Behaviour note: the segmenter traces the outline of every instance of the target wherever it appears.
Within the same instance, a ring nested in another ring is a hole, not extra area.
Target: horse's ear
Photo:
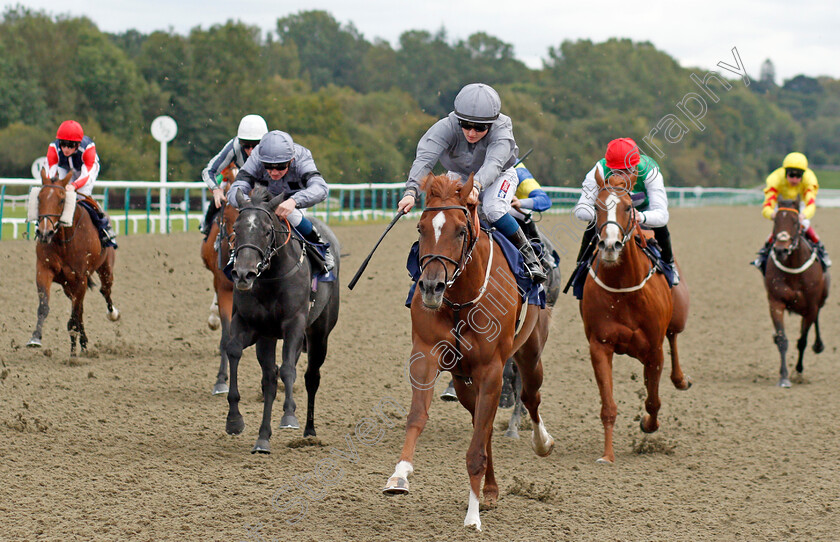
[[[285,192],[284,192],[276,196],[269,201],[267,205],[268,209],[274,211],[280,203],[282,203],[285,199]]]
[[[42,184],[47,184],[49,179],[46,172],[47,168],[46,167],[42,167],[40,171],[41,178],[42,180]]]
[[[596,183],[599,189],[603,189],[605,186],[605,181],[600,171],[596,168],[595,175],[595,177]]]
[[[237,204],[238,208],[243,208],[250,200],[243,194],[241,190],[237,190],[235,193],[235,197]]]
[[[72,178],[73,172],[71,171],[67,173],[67,175],[63,178],[58,180],[58,184],[62,186],[66,186]]]
[[[430,189],[435,177],[433,173],[429,172],[425,178],[420,182],[420,190],[428,195],[429,188]]]
[[[461,203],[465,206],[467,205],[467,201],[471,195],[474,185],[474,173],[470,173],[467,181],[463,184],[459,190]]]

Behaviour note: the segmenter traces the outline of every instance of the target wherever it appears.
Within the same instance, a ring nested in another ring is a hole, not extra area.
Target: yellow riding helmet
[[[783,163],[783,167],[787,169],[790,168],[804,170],[808,169],[808,161],[805,155],[801,153],[797,152],[792,152],[787,155],[784,159]]]

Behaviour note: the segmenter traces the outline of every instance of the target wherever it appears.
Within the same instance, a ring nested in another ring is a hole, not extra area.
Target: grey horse
[[[320,369],[326,357],[329,334],[337,322],[339,307],[338,257],[332,271],[336,281],[329,282],[317,281],[317,289],[312,293],[313,278],[306,252],[314,250],[275,215],[274,211],[284,198],[283,194],[273,197],[264,187],[255,187],[250,200],[238,192],[236,196],[241,211],[234,225],[234,260],[231,275],[234,286],[233,307],[227,351],[230,370],[229,410],[226,423],[226,433],[233,435],[240,434],[246,426],[239,410],[238,365],[243,349],[256,344],[256,354],[262,370],[263,417],[252,453],[270,453],[271,411],[276,394],[279,374],[286,389],[280,428],[299,428],[293,396],[297,360],[304,349],[309,356],[305,379],[308,401],[304,436],[315,436],[314,417],[315,396],[320,382]],[[313,219],[321,235],[331,246],[334,254],[340,254],[339,244],[333,232],[324,224]],[[282,364],[278,371],[275,354],[278,339],[282,341]]]

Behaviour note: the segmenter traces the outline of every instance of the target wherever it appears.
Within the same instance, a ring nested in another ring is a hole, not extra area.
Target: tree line
[[[754,186],[792,150],[803,150],[814,163],[840,164],[840,80],[798,76],[777,86],[769,64],[747,87],[739,78],[725,80],[733,87],[709,105],[699,124],[679,115],[674,106],[698,88],[691,75],[703,76],[707,70],[681,68],[675,59],[646,42],[612,39],[602,43],[565,41],[549,49],[542,68],[534,71],[515,58],[513,46],[482,32],[461,40],[450,40],[443,29],[435,33],[415,30],[403,32],[396,47],[382,40],[367,41],[352,24],[342,25],[325,11],[305,11],[278,19],[275,30],[265,35],[258,28],[233,20],[206,28],[196,27],[186,36],[170,31],[103,33],[90,19],[17,7],[5,10],[0,27],[0,177],[27,177],[32,159],[43,155],[60,122],[74,117],[95,141],[102,162],[101,179],[155,179],[158,174],[158,144],[149,133],[150,122],[159,115],[171,115],[178,123],[178,137],[169,145],[169,179],[198,180],[201,169],[235,133],[240,117],[251,112],[263,115],[271,129],[281,129],[312,150],[319,168],[329,182],[395,182],[405,180],[420,136],[431,124],[451,110],[455,96],[464,84],[479,81],[493,85],[502,96],[502,111],[512,118],[520,150],[535,149],[526,164],[544,185],[577,186],[612,138],[629,136],[658,148],[661,154],[642,148],[660,162],[670,186]],[[674,130],[650,132],[670,114],[690,129],[676,139]]]

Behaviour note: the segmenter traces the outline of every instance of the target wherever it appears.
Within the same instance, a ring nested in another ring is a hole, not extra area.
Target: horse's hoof
[[[229,389],[229,387],[227,383],[216,383],[213,388],[212,394],[215,395],[219,395],[228,393]]]
[[[409,493],[409,483],[407,479],[402,477],[392,477],[387,480],[386,486],[382,490],[383,493],[387,495],[401,495]]]
[[[824,350],[824,345],[821,341],[817,343],[815,342],[812,348],[814,352],[818,354],[823,352]]]
[[[27,347],[32,348],[41,348],[42,346],[41,340],[33,337],[26,344]]]
[[[646,427],[647,422],[650,420],[650,416],[647,414],[641,417],[640,424],[641,431],[648,434],[653,433],[657,431],[659,427],[658,422],[652,429],[648,430]]]
[[[536,429],[532,433],[531,446],[535,453],[540,457],[547,457],[552,453],[555,443],[554,439],[549,434],[546,443],[542,445],[537,442],[536,435]]]
[[[281,419],[279,426],[280,429],[299,429],[299,424],[296,416],[292,415],[284,415]]]
[[[315,427],[307,427],[304,432],[304,437],[314,437],[316,436],[316,432],[314,428]]]
[[[457,401],[458,399],[456,392],[453,386],[448,386],[441,395],[440,399],[444,401]]]
[[[779,387],[784,388],[791,388],[792,385],[790,380],[787,378],[781,378],[778,384]]]
[[[212,330],[218,330],[221,324],[221,321],[218,315],[212,314],[208,319],[207,323],[209,328]]]
[[[688,375],[685,375],[683,380],[680,386],[677,386],[677,390],[678,389],[682,391],[685,391],[691,388],[693,384],[692,380],[691,379]]]
[[[268,439],[258,439],[255,444],[251,451],[252,454],[258,453],[265,454],[270,454],[270,444]]]
[[[514,429],[508,429],[504,434],[504,436],[509,438],[516,439],[520,439],[519,435],[518,430]]]
[[[226,425],[226,430],[227,434],[232,435],[238,435],[242,433],[245,427],[244,421],[241,415],[236,418],[228,418]]]
[[[597,464],[613,466],[615,462],[605,457],[602,457],[596,460]]]
[[[112,311],[109,311],[107,315],[109,319],[113,322],[119,321],[120,317],[120,312],[114,307]]]

